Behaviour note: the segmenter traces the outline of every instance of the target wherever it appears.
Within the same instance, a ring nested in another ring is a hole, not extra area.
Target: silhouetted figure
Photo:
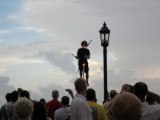
[[[45,105],[46,104],[46,100],[43,98],[42,98],[38,101]]]
[[[115,90],[111,90],[110,93],[109,97],[110,95],[110,99],[105,102],[103,106],[105,110],[106,110],[112,99],[117,95],[117,91]]]
[[[88,87],[89,85],[88,81],[89,77],[89,70],[87,58],[88,60],[90,57],[90,52],[88,48],[87,50],[87,47],[88,45],[86,41],[82,41],[81,46],[83,47],[78,49],[76,58],[79,60],[78,62],[80,75],[81,78],[83,74],[84,75],[85,72],[86,74],[86,83]]]
[[[69,120],[70,118],[70,110],[69,101],[69,97],[67,96],[63,96],[61,100],[62,106],[62,108],[59,108],[59,109],[55,111],[54,120]]]
[[[86,94],[86,90],[87,88],[85,79],[81,78],[77,78],[79,79],[76,79],[74,83],[76,91],[77,91],[77,93],[72,101],[71,106],[71,120],[92,120],[92,115],[91,110],[89,106],[86,101],[85,94]]]
[[[1,116],[0,120],[8,120],[8,115],[7,114],[6,107],[9,103],[10,105],[11,99],[11,93],[7,93],[5,97],[6,97],[6,99],[7,103],[2,106],[0,110],[0,118]]]
[[[17,88],[17,90],[19,94],[20,97],[20,93],[24,90],[21,88]]]
[[[149,97],[147,94],[146,101],[149,105],[154,105],[155,104],[155,100],[150,96]]]
[[[10,120],[14,119],[15,115],[14,117],[14,112],[13,107],[14,109],[14,104],[18,99],[18,91],[14,91],[12,92],[11,93],[11,102],[8,103],[5,107],[7,112],[8,118]]]
[[[24,90],[20,92],[20,97],[27,97],[25,98],[30,99],[30,93],[26,90]]]
[[[53,119],[51,120],[54,120],[54,114],[56,110],[62,107],[61,101],[60,103],[58,100],[59,94],[58,90],[53,90],[52,93],[52,97],[53,99],[46,103],[47,110],[48,116],[49,117]]]
[[[148,87],[146,83],[140,82],[139,82],[135,84],[134,87],[134,93],[141,101],[142,106],[143,110],[143,114],[141,120],[160,120],[160,113],[159,115],[160,111],[160,106],[159,104],[155,105],[147,105],[149,104],[145,101],[145,97],[148,95],[153,97],[152,98],[156,101],[159,102],[160,96],[152,92],[148,91]]]
[[[104,108],[99,104],[98,104],[95,102],[96,96],[95,90],[94,90],[90,88],[90,89],[87,90],[86,95],[87,102],[89,105],[91,109],[92,113],[92,120],[107,120],[107,118]]]
[[[47,120],[47,114],[46,109],[43,103],[39,102],[34,102],[34,110],[32,114],[32,120]]]

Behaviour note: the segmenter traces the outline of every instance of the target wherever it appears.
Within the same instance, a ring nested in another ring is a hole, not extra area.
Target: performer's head
[[[88,46],[87,41],[86,42],[85,40],[81,42],[81,46],[84,48],[86,48]]]

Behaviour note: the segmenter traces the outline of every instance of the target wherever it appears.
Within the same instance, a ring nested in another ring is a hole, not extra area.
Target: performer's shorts
[[[84,70],[85,73],[88,73],[89,70],[88,63],[85,63]],[[79,63],[79,69],[81,73],[83,70],[83,63]]]

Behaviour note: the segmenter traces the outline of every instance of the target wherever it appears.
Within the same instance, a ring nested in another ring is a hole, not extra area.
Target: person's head
[[[29,99],[30,99],[30,93],[26,90],[24,90],[20,92],[20,97],[25,97]]]
[[[31,116],[33,111],[33,105],[32,101],[28,100],[30,99],[24,98],[19,99],[14,105],[14,108],[15,114],[18,118],[20,120],[26,119],[30,119]]]
[[[154,105],[155,104],[155,100],[150,96],[149,97],[147,94],[146,101],[149,105]]]
[[[34,110],[32,116],[32,120],[47,120],[47,115],[45,107],[43,103],[35,101],[34,104]]]
[[[77,78],[79,79],[76,79],[74,83],[76,91],[78,92],[76,93],[85,93],[87,88],[86,86],[86,82],[85,79],[81,78]]]
[[[81,46],[83,47],[87,47],[88,46],[87,41],[86,42],[85,40],[81,42]]]
[[[69,97],[68,96],[64,96],[61,98],[61,102],[63,106],[68,106],[69,104]]]
[[[58,99],[59,95],[59,94],[58,90],[54,90],[53,89],[52,94],[53,99]]]
[[[24,90],[22,88],[18,88],[17,90],[19,94]]]
[[[123,92],[123,93],[116,95],[112,100],[110,105],[109,106],[107,114],[109,119],[110,120],[140,120],[140,119],[142,115],[142,107],[141,102],[134,94],[126,92]]]
[[[41,102],[42,104],[46,104],[46,100],[43,98],[42,98],[38,101]]]
[[[96,95],[95,90],[91,88],[89,88],[86,92],[86,97],[87,101],[95,101]]]
[[[11,100],[11,93],[7,93],[5,97],[6,97],[7,102],[11,102],[12,98]]]
[[[110,98],[112,99],[117,95],[117,91],[115,90],[111,90],[110,93]]]
[[[139,82],[135,84],[134,87],[134,94],[140,99],[145,99],[145,95],[146,96],[148,92],[148,88],[146,84],[147,83]]]
[[[11,94],[11,96],[12,102],[16,102],[18,99],[18,91],[13,91]]]

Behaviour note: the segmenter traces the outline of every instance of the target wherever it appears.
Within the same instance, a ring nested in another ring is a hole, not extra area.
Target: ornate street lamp
[[[109,43],[110,31],[106,25],[106,24],[104,21],[103,28],[102,26],[101,30],[99,30],[101,42],[101,46],[103,46],[103,50],[104,62],[104,99],[103,103],[106,102],[107,96],[107,46],[109,46]]]

